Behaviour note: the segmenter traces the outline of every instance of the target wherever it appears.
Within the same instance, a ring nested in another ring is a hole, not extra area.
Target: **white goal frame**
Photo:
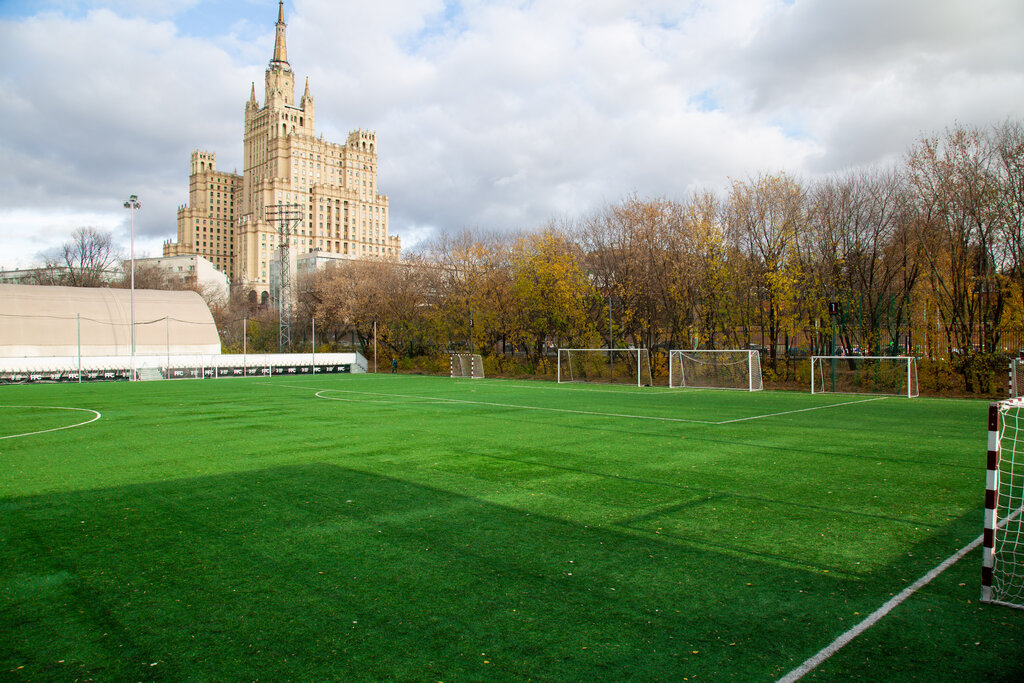
[[[913,356],[811,356],[811,393],[867,394],[897,396],[912,398],[919,396],[919,389],[917,367],[917,358]],[[840,389],[829,389],[827,385],[823,366],[826,361],[837,364],[868,361],[873,362],[891,362],[894,368],[894,380],[896,371],[901,374],[900,379],[904,381],[905,391],[885,391],[884,387],[879,391],[866,389],[860,392],[856,387],[845,386]]]
[[[630,348],[558,348],[557,383],[567,383],[581,381],[573,378],[570,367],[571,363],[569,353],[601,353],[605,355],[627,353],[636,355],[636,386],[641,387],[646,385],[653,386],[653,379],[649,351],[644,348],[628,347]],[[645,377],[643,371],[643,359],[646,359],[647,372]],[[563,368],[563,354],[565,354],[566,363]],[[614,382],[614,377],[610,377],[610,382]]]
[[[484,370],[482,358],[481,354],[461,353],[450,353],[450,376],[454,378],[484,379]]]
[[[1012,398],[990,404],[988,418],[988,447],[983,541],[981,601],[1024,610],[1024,502],[1024,398]]]
[[[671,349],[669,353],[669,388],[704,388],[755,391],[764,390],[759,351],[751,349]],[[692,374],[688,377],[683,364],[684,357],[698,364],[715,365],[718,358],[729,358],[730,356],[736,359],[719,361],[723,366],[742,371],[745,366],[746,373],[746,386],[726,386],[702,381],[699,375]],[[702,361],[698,356],[709,359]]]

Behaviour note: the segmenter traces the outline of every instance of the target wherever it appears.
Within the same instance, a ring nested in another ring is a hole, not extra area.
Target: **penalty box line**
[[[766,414],[739,418],[715,422],[713,424],[719,425],[765,418],[770,417],[811,411],[843,406],[888,399],[886,396],[855,400],[822,406],[818,406]]]
[[[432,400],[452,403],[517,409],[585,415],[635,419],[657,421],[713,425],[718,423],[712,421],[667,417],[650,416],[569,409],[523,405],[449,398],[445,397],[428,397]],[[373,396],[379,396],[393,398],[422,399],[422,396],[355,391],[351,390],[328,389],[323,391]],[[318,395],[323,392],[317,392],[317,397],[327,399],[328,397]]]
[[[362,391],[334,389],[327,389],[315,393],[317,398],[330,399],[320,393],[331,392],[380,397],[410,399],[419,399],[416,403],[424,404],[427,400],[440,402],[541,411],[596,416],[636,419],[654,421],[711,425],[716,426],[738,422],[849,405],[886,399],[888,397],[876,397],[834,404],[753,416],[721,421],[713,421],[671,417],[651,416],[547,407],[532,406],[440,397],[430,397]]]

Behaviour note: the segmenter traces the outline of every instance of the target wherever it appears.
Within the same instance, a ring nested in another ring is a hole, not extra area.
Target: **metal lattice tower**
[[[266,206],[266,217],[269,222],[276,222],[279,241],[280,277],[277,297],[278,301],[280,322],[279,346],[282,351],[291,347],[291,324],[293,317],[294,302],[293,281],[290,256],[290,238],[302,222],[304,210],[302,205],[297,203],[279,204]]]

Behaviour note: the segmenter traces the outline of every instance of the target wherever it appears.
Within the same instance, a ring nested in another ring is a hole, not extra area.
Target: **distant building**
[[[241,175],[216,171],[216,154],[209,152],[194,151],[191,156],[189,205],[178,207],[177,222],[178,242],[164,242],[163,256],[199,255],[206,259],[228,277],[232,277],[235,264],[235,222],[234,199],[241,186]]]
[[[196,254],[135,259],[136,268],[151,266],[158,268],[170,279],[177,280],[190,287],[197,286],[201,289],[205,299],[209,301],[216,299],[226,299],[229,291],[228,280],[226,274],[218,269],[207,259]]]
[[[400,259],[400,237],[389,235],[389,198],[377,192],[377,140],[374,131],[353,130],[343,145],[315,137],[315,107],[308,80],[298,105],[294,100],[294,75],[287,60],[282,0],[279,5],[274,52],[266,71],[264,105],[258,104],[254,83],[244,113],[244,174],[217,172],[215,153],[196,150],[191,157],[189,204],[178,209],[177,241],[164,244],[164,256],[197,254],[207,259],[233,282],[254,289],[264,300],[277,294],[271,286],[271,267],[279,246],[278,226],[267,214],[267,207],[277,204],[299,204],[303,217],[288,241],[289,251],[296,257],[315,251],[349,259]]]
[[[40,267],[5,270],[0,270],[0,284],[49,284],[49,279],[53,277],[51,269]]]
[[[0,270],[0,284],[53,285],[63,285],[71,278],[68,266],[58,265],[6,270]],[[104,269],[99,275],[102,282],[110,284],[121,281],[125,272],[118,267],[110,267]]]

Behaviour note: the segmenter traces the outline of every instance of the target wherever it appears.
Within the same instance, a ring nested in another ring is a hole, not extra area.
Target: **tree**
[[[517,323],[512,333],[516,342],[524,344],[534,362],[545,355],[548,341],[560,346],[587,343],[596,336],[586,314],[587,301],[594,293],[580,264],[579,250],[562,235],[550,229],[542,233],[529,234],[519,238],[515,245],[513,259],[512,295],[517,313]]]
[[[586,268],[591,275],[593,285],[603,298],[602,305],[591,312],[591,321],[599,331],[608,327],[603,321],[613,316],[619,330],[618,335],[611,331],[609,343],[625,342],[633,346],[652,348],[665,339],[676,339],[686,334],[693,325],[692,305],[697,275],[695,254],[688,249],[692,242],[683,205],[664,199],[642,199],[634,196],[592,215],[577,228],[577,238],[584,252]]]
[[[905,184],[896,169],[857,171],[825,179],[816,185],[810,193],[809,216],[814,278],[818,295],[816,316],[827,321],[824,302],[836,302],[839,308],[835,318],[843,347],[848,349],[857,346],[876,355],[890,355],[894,349],[889,345],[899,341],[901,332],[909,329],[909,307],[920,269],[916,239],[911,228],[912,214]]]
[[[967,369],[971,366],[976,344],[979,351],[994,349],[999,328],[994,324],[1005,302],[1005,293],[999,285],[997,240],[1005,223],[1000,207],[1000,190],[995,151],[990,139],[980,129],[958,126],[946,131],[943,137],[923,137],[907,154],[907,174],[916,212],[914,224],[928,270],[928,281],[945,326],[947,344],[969,390],[973,390],[973,382]]]
[[[240,283],[235,283],[231,288],[228,298],[209,302],[211,313],[219,331],[223,350],[227,353],[241,353],[244,349],[248,349],[248,343],[243,341],[243,332],[248,338],[249,334],[245,321],[256,317],[259,311],[259,307],[255,302],[256,298],[254,290]]]
[[[750,262],[758,307],[763,315],[762,338],[767,337],[771,368],[777,371],[777,357],[780,340],[784,332],[787,337],[794,332],[800,311],[798,297],[802,275],[800,259],[800,231],[804,226],[805,215],[804,192],[800,185],[784,173],[776,175],[763,175],[745,182],[733,181],[726,210],[727,224],[731,240]]]
[[[97,287],[105,285],[110,281],[112,272],[119,259],[118,251],[110,233],[103,232],[91,227],[83,227],[75,230],[70,239],[51,256],[46,259],[45,270],[49,275],[50,283],[78,287]]]

